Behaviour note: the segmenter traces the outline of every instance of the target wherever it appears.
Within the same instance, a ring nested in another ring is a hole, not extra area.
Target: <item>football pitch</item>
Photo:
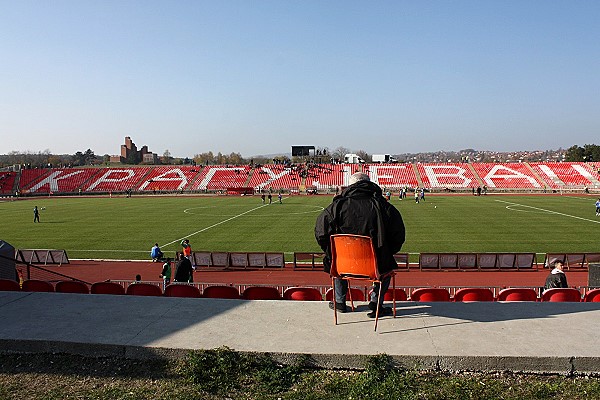
[[[157,242],[168,257],[174,255],[182,238],[189,238],[194,251],[284,252],[289,261],[293,252],[320,252],[314,238],[314,225],[318,214],[331,202],[331,196],[297,196],[285,196],[281,205],[274,195],[272,204],[263,204],[258,196],[201,196],[93,197],[39,198],[0,202],[1,227],[0,238],[19,249],[64,249],[71,259],[148,259],[151,246]],[[490,195],[477,197],[469,195],[429,195],[424,202],[417,205],[411,197],[401,200],[392,197],[391,202],[400,210],[406,226],[407,238],[402,251],[411,253],[411,261],[416,262],[420,252],[599,252],[600,218],[595,216],[595,197],[568,195]],[[41,223],[33,223],[33,208],[36,204],[40,210]]]

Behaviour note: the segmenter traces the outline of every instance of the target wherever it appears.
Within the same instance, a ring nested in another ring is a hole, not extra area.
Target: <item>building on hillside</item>
[[[138,150],[135,144],[128,135],[125,139],[125,144],[121,145],[120,155],[110,156],[110,162],[116,162],[125,163],[130,160],[133,154],[137,155],[136,159],[140,162],[146,164],[158,164],[158,158],[157,154],[149,151],[146,145],[142,146],[140,150]]]

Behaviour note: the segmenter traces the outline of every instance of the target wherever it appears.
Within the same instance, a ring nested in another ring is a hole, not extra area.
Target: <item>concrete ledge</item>
[[[135,359],[184,357],[190,350],[213,349],[225,346],[240,352],[266,354],[283,363],[292,363],[302,355],[309,355],[310,363],[316,367],[337,369],[363,369],[369,357],[378,354],[388,354],[398,368],[435,371],[508,371],[532,373],[573,374],[600,374],[600,348],[597,343],[600,303],[427,303],[401,302],[397,304],[398,316],[380,318],[378,331],[374,332],[374,321],[366,316],[366,304],[358,304],[356,312],[340,314],[336,326],[326,302],[232,300],[45,293],[0,292],[0,352],[37,353],[65,353],[97,357],[123,357]],[[548,345],[557,337],[561,337],[561,346],[549,350]]]

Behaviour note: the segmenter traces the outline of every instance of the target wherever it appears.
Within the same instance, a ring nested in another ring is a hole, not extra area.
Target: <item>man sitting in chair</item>
[[[331,261],[330,236],[336,234],[354,234],[368,236],[372,238],[377,260],[377,264],[380,274],[384,274],[398,267],[393,255],[400,250],[405,240],[405,227],[399,211],[383,197],[381,188],[370,180],[368,175],[360,171],[351,176],[349,181],[350,185],[339,195],[334,197],[333,201],[318,217],[315,228],[315,236],[318,243],[325,253],[324,262],[324,271],[330,273]],[[378,299],[379,285],[375,282],[368,307],[373,311],[366,315],[375,319],[377,306],[379,306],[379,315],[392,315],[392,309],[383,306],[383,298]],[[340,312],[346,312],[346,297],[348,289],[348,281],[336,278],[335,283],[336,303],[335,308]],[[382,294],[387,292],[392,277],[388,276],[382,280]],[[331,301],[328,306],[333,309],[335,305]]]

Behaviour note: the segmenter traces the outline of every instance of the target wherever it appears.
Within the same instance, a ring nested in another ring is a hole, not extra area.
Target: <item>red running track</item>
[[[483,271],[466,272],[462,271],[431,271],[423,272],[417,269],[413,269],[408,272],[402,271],[396,275],[396,286],[408,287],[452,286],[461,287],[475,287],[479,286],[500,287],[517,287],[522,286],[535,288],[543,286],[549,270],[540,270],[531,272]],[[329,275],[321,271],[308,271],[294,270],[291,266],[281,269],[230,270],[198,269],[194,275],[194,283],[254,285],[297,286],[330,285]],[[143,281],[160,281],[159,275],[162,269],[162,263],[131,261],[87,261],[71,260],[71,263],[58,266],[48,266],[44,268],[90,283],[108,280],[134,280],[137,274],[141,275]],[[588,271],[566,271],[569,286],[588,286]]]

